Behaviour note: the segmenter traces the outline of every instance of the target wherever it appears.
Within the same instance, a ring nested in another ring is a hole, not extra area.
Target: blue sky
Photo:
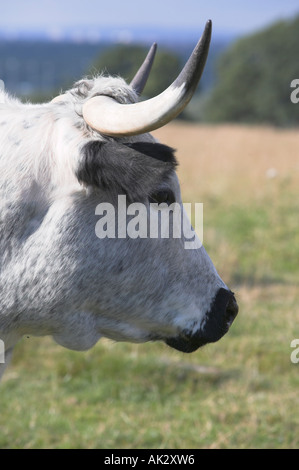
[[[221,32],[242,34],[254,31],[280,18],[289,18],[299,13],[299,0],[204,0],[100,0],[1,0],[0,7],[0,30],[16,32],[20,30],[33,31],[43,30],[52,31],[54,36],[65,28],[80,26],[90,27],[95,33],[98,28],[110,26],[120,28],[127,28],[138,25],[149,27],[202,29],[205,22],[210,17],[213,21],[215,31]]]

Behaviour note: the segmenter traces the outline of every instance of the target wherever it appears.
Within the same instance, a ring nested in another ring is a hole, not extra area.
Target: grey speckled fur
[[[95,234],[96,217],[95,208],[101,202],[115,202],[111,194],[102,188],[79,183],[76,174],[82,156],[81,149],[92,140],[111,140],[89,128],[82,118],[82,104],[95,94],[108,94],[123,104],[138,100],[134,91],[121,79],[101,76],[92,80],[82,80],[66,93],[64,101],[39,105],[23,104],[4,93],[0,92],[0,336],[9,352],[23,335],[52,335],[59,344],[72,349],[82,350],[90,348],[103,336],[119,341],[140,342],[170,338],[184,331],[198,331],[205,322],[205,317],[219,288],[225,287],[203,247],[196,250],[184,250],[183,239],[98,239]],[[162,183],[173,190],[176,201],[181,202],[180,189],[176,174],[173,169]],[[150,134],[118,140],[120,142],[156,142]]]

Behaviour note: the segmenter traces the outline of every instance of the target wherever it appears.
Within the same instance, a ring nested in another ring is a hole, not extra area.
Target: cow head
[[[70,91],[43,105],[24,105],[4,96],[0,118],[2,149],[0,158],[1,218],[0,231],[1,265],[0,336],[10,348],[23,334],[52,335],[57,342],[72,349],[89,349],[102,336],[118,341],[142,342],[160,340],[181,351],[190,352],[207,343],[217,341],[225,334],[236,315],[238,308],[233,294],[220,278],[208,255],[194,233],[194,249],[186,249],[185,233],[175,237],[172,230],[185,222],[186,216],[182,203],[179,184],[175,171],[177,163],[173,149],[157,142],[149,132],[171,121],[189,102],[201,76],[208,52],[212,24],[208,21],[203,35],[183,70],[173,84],[159,96],[140,103],[138,97],[145,83],[154,54],[155,46],[131,84],[127,85],[122,79],[102,76],[78,82]],[[169,237],[163,237],[162,214],[169,216]],[[153,220],[155,220],[158,236],[153,236]],[[172,204],[176,211],[168,210]]]

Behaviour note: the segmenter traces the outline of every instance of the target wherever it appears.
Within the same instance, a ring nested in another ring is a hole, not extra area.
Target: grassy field
[[[24,338],[16,348],[12,364],[4,377],[1,387],[0,448],[156,448],[160,449],[207,448],[299,448],[299,365],[290,361],[292,339],[299,338],[299,232],[298,228],[299,210],[299,142],[298,131],[232,126],[209,127],[174,123],[156,132],[156,136],[163,142],[178,149],[179,169],[183,199],[187,202],[204,202],[204,243],[218,271],[237,296],[240,312],[230,332],[219,342],[187,355],[172,350],[163,344],[151,343],[142,345],[118,344],[103,339],[91,350],[85,353],[72,352],[58,346],[49,338]]]

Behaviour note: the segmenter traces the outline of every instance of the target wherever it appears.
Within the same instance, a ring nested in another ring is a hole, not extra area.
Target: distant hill
[[[114,44],[110,41],[94,43],[89,42],[53,41],[37,39],[8,40],[3,38],[0,33],[0,78],[4,80],[6,89],[10,92],[19,96],[45,98],[58,91],[67,87],[87,73],[102,53]],[[158,55],[160,49],[168,49],[177,54],[182,65],[190,54],[198,39],[197,35],[193,34],[185,35],[181,31],[175,37],[168,32],[156,34],[160,36],[145,44],[149,46],[155,39],[158,43]],[[206,70],[202,79],[202,89],[209,89],[214,83],[214,63],[217,58],[227,47],[231,43],[232,38],[220,37],[213,39]]]
[[[100,44],[94,45],[88,44],[78,44],[65,42],[61,43],[45,41],[0,41],[0,77],[4,80],[6,89],[10,92],[19,95],[28,96],[34,93],[42,93],[46,94],[68,86],[74,81],[79,79],[87,70],[100,52],[105,48],[105,44]]]

